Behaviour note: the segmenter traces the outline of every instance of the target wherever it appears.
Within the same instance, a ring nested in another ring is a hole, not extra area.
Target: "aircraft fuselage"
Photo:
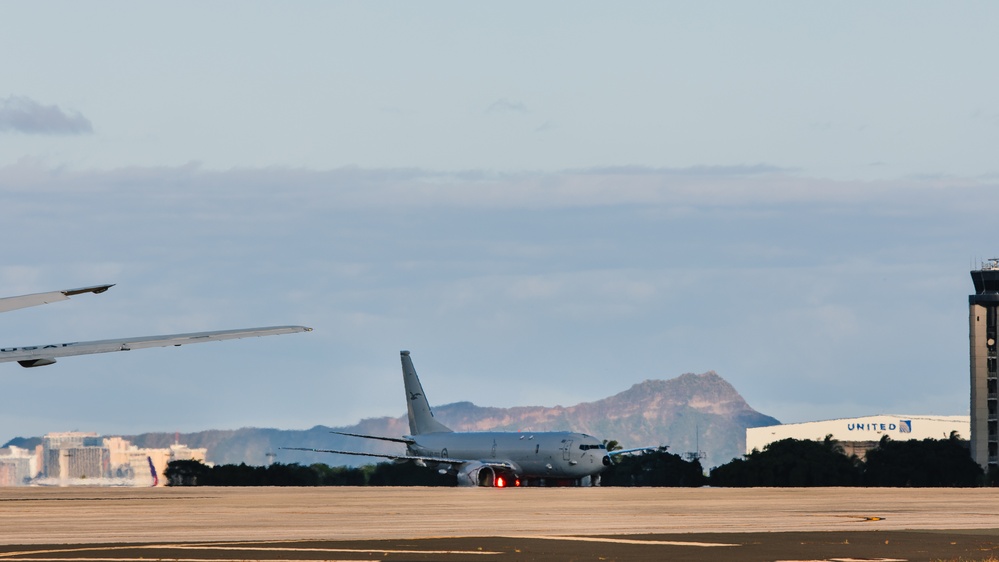
[[[599,474],[610,464],[605,447],[599,440],[587,434],[571,432],[439,432],[406,437],[416,442],[408,446],[410,454],[425,457],[441,458],[442,463],[449,459],[477,459],[485,462],[510,463],[512,471],[519,477],[528,479],[543,478],[576,479]]]

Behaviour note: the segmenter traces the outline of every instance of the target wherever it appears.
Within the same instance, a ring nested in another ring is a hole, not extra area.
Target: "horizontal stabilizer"
[[[397,438],[359,434],[335,431],[330,431],[330,433],[334,434],[369,439],[378,440],[401,443],[409,445],[415,443],[416,440],[404,438]]]

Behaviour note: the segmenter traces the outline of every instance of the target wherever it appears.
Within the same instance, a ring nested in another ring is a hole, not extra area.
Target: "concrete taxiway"
[[[577,559],[784,560],[980,560],[999,559],[999,489],[871,489],[857,488],[777,489],[569,488],[559,489],[351,488],[0,488],[0,562],[34,560],[187,560],[452,560]]]

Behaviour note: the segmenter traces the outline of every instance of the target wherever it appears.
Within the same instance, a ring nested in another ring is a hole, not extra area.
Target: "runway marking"
[[[150,562],[150,558],[116,558],[102,557],[46,558],[26,557],[24,558],[4,558],[17,562],[106,562],[110,560],[117,562]],[[273,560],[241,558],[226,559],[219,558],[156,558],[157,562],[273,562]],[[370,560],[348,559],[339,560],[333,559],[327,559],[322,562],[381,562],[381,560],[375,559]],[[316,562],[316,559],[304,559],[298,560],[286,559],[282,559],[281,562]]]
[[[850,515],[832,515],[832,517],[846,518],[850,519],[854,519],[858,520],[862,522],[871,522],[884,521],[887,517],[879,516]],[[823,515],[814,515],[820,517]]]
[[[870,559],[837,558],[836,558],[830,560],[830,562],[908,562],[907,559],[880,558]]]
[[[381,548],[357,549],[335,548],[311,548],[289,547],[265,547],[243,546],[202,546],[194,544],[185,544],[183,545],[168,545],[164,547],[142,547],[146,548],[166,548],[200,550],[214,550],[231,551],[235,550],[250,551],[304,552],[327,552],[350,553],[368,553],[377,552],[389,554],[460,554],[465,555],[470,554],[493,555],[502,554],[501,552],[485,551],[480,550],[474,551],[450,550],[416,550]]]
[[[479,550],[470,551],[458,550],[425,550],[378,548],[359,549],[337,548],[266,547],[253,546],[250,542],[243,546],[196,544],[162,544],[140,545],[98,546],[0,553],[0,558],[6,561],[39,560],[56,560],[89,562],[93,560],[107,560],[107,558],[97,558],[79,557],[52,559],[33,557],[37,554],[62,554],[74,552],[143,549],[149,550],[156,549],[236,551],[287,552],[322,552],[350,554],[369,554],[373,553],[394,554],[468,555],[498,555],[502,552]],[[244,559],[162,558],[174,562],[207,562],[211,561],[226,562]],[[117,561],[139,562],[148,562],[147,558],[113,558]],[[286,559],[282,562],[299,562],[301,561]],[[18,558],[22,556],[31,556],[31,558]]]
[[[862,559],[844,558],[830,558],[826,559],[802,560],[779,560],[775,562],[908,562],[908,559],[878,558],[866,558]]]
[[[740,544],[675,541],[666,541],[614,538],[588,537],[547,535],[529,536],[510,536],[508,535],[504,538],[536,539],[570,541],[589,542],[597,542],[621,544],[648,545],[681,546],[708,547],[726,547],[741,546]]]
[[[90,546],[88,547],[83,547],[56,549],[32,550],[0,553],[0,557],[6,560],[17,559],[16,557],[21,556],[39,554],[54,554],[74,552],[92,551],[97,550],[109,551],[114,550],[122,550],[136,547],[132,546]]]

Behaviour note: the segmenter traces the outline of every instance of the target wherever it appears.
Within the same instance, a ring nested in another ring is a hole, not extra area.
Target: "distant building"
[[[103,440],[95,433],[73,432],[50,433],[42,437],[43,456],[44,462],[43,476],[65,481],[69,479],[98,481],[110,477],[110,461],[108,451],[103,446]]]
[[[103,440],[110,452],[112,465],[115,469],[114,477],[119,478],[131,478],[134,486],[165,486],[166,480],[163,475],[169,463],[176,460],[195,460],[204,462],[207,455],[207,448],[192,449],[180,444],[171,445],[168,449],[141,449],[120,437],[113,437]]]
[[[14,446],[0,450],[0,486],[19,486],[36,477],[40,471],[41,447],[37,447],[34,451]]]
[[[970,434],[970,416],[922,416],[883,414],[879,415],[748,428],[746,432],[746,454],[756,449],[762,451],[768,444],[788,438],[821,441],[830,434],[843,448],[847,455],[855,454],[861,458],[885,436],[893,440],[947,439],[955,431],[963,440]]]
[[[175,444],[170,446],[170,461],[187,460],[191,460],[205,463],[207,455],[207,448],[199,448],[193,449],[181,444]]]
[[[151,449],[141,449],[120,437],[102,437],[95,433],[77,432],[47,433],[35,451],[14,447],[0,450],[0,486],[17,486],[33,483],[49,485],[134,486],[165,486],[166,480],[163,476],[169,462],[176,460],[194,460],[205,462],[208,450],[204,448],[193,449],[181,444],[173,444],[169,448]]]

